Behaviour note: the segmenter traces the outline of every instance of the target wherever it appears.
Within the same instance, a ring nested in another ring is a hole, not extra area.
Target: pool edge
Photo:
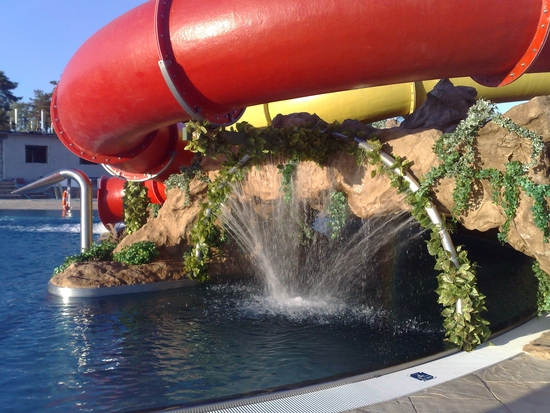
[[[273,393],[186,407],[171,407],[161,410],[149,410],[154,412],[187,413],[199,413],[214,412],[219,413],[248,413],[272,411],[299,412],[307,411],[324,412],[340,412],[364,407],[396,399],[444,383],[454,380],[469,374],[495,365],[523,353],[523,346],[550,329],[550,315],[534,317],[519,323],[515,327],[493,335],[489,341],[470,352],[451,350],[407,363],[374,372],[316,385]],[[410,375],[418,372],[426,373],[434,379],[425,381],[417,380]]]
[[[61,287],[54,285],[49,280],[47,287],[48,291],[50,294],[64,298],[88,298],[128,294],[132,294],[159,291],[194,286],[198,285],[198,282],[187,279],[180,279],[182,280],[167,281],[163,281],[151,283],[120,286],[104,287],[79,288]]]

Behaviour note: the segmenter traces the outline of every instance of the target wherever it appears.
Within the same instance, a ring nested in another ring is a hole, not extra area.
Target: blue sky
[[[10,80],[18,83],[18,87],[14,91],[14,95],[22,97],[26,103],[34,94],[34,90],[39,89],[49,93],[53,88],[49,81],[59,80],[67,63],[79,47],[93,34],[114,19],[147,0],[0,0],[0,70],[4,71]],[[503,113],[514,104],[506,104],[498,107]]]
[[[145,0],[0,0],[0,70],[4,72],[11,81],[19,83],[13,94],[23,97],[23,102],[34,96],[34,89],[40,89],[49,93],[54,87],[48,82],[59,79],[67,63],[79,47],[91,36],[105,25],[124,13],[145,2]]]
[[[502,103],[497,105],[498,110],[503,114],[511,108],[521,103],[525,103],[527,101],[520,101],[522,102],[518,102]]]

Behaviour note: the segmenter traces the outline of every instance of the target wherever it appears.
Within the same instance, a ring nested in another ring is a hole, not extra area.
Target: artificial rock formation
[[[477,93],[474,87],[460,86],[455,87],[449,79],[442,79],[431,92],[427,94],[427,98],[422,106],[403,121],[402,126],[406,129],[433,128],[438,129],[444,132],[450,132],[456,129],[459,122],[467,117],[468,109],[474,104]]]
[[[88,288],[121,286],[151,283],[162,281],[173,281],[187,278],[183,271],[180,258],[178,261],[160,261],[138,266],[130,266],[117,262],[93,262],[73,263],[68,269],[52,278],[51,283],[59,287],[76,288]]]
[[[389,179],[382,175],[371,177],[371,166],[357,167],[354,158],[340,154],[331,159],[326,167],[320,167],[311,162],[304,162],[298,166],[295,193],[300,197],[310,200],[311,204],[331,190],[346,192],[351,211],[356,215],[363,218],[404,208],[402,199],[389,184]],[[436,129],[409,131],[401,127],[376,131],[378,138],[385,143],[384,150],[392,154],[403,156],[414,162],[411,171],[419,178],[438,162],[432,150],[433,143],[443,133]],[[181,194],[176,190],[171,190],[158,218],[150,222],[140,231],[124,240],[124,244],[131,243],[141,240],[153,240],[161,245],[174,244],[175,240],[185,240],[191,219],[187,214],[183,222],[178,214],[182,207]],[[491,123],[481,130],[478,140],[479,158],[484,166],[503,169],[504,163],[515,158],[527,162],[530,152],[530,144]],[[541,231],[533,224],[530,209],[532,202],[523,195],[510,232],[510,244],[516,249],[539,260],[543,269],[550,273],[550,250],[548,244],[544,243]],[[501,206],[493,204],[488,183],[480,182],[476,192],[474,207],[458,219],[467,229],[485,231],[501,226],[505,220],[505,214]],[[550,98],[540,97],[511,110],[507,115],[517,122],[546,137],[550,128]],[[260,170],[253,168],[245,185],[245,192],[248,196],[268,200],[282,196],[278,184],[268,177],[278,174],[276,165],[270,164]],[[442,213],[450,211],[453,207],[452,192],[455,183],[447,179],[437,188],[436,199]],[[549,166],[549,161],[545,154],[531,178],[538,183],[548,183],[547,173]],[[194,213],[191,206],[186,209],[191,217]],[[209,160],[209,169],[216,169]]]
[[[404,208],[403,198],[390,186],[389,179],[381,175],[371,176],[371,166],[358,166],[353,158],[344,154],[335,154],[324,168],[309,161],[298,165],[295,193],[315,208],[329,191],[341,191],[346,193],[351,211],[357,216],[363,218],[400,211]],[[159,260],[169,264],[160,279],[169,279],[171,273],[176,278],[182,278],[181,257],[188,248],[189,231],[200,208],[200,203],[206,201],[206,184],[194,179],[191,184],[191,199],[186,203],[182,192],[176,189],[168,190],[167,199],[156,218],[152,218],[142,229],[125,238],[118,248],[143,240],[154,241],[162,252]],[[405,157],[413,163],[411,171],[418,179],[439,162],[432,150],[433,144],[447,126],[426,127],[428,117],[423,115],[423,129],[411,130],[404,127],[411,122],[405,122],[399,127],[372,131],[384,145],[383,150],[389,154]],[[480,132],[477,142],[477,157],[483,166],[503,170],[506,162],[516,159],[527,163],[531,152],[530,143],[490,122]],[[550,244],[543,242],[542,232],[534,225],[530,209],[533,203],[522,193],[518,210],[509,232],[509,243],[517,250],[537,259],[544,271],[550,273]],[[469,230],[487,231],[501,226],[505,221],[505,214],[502,206],[493,204],[489,185],[485,182],[477,182],[473,208],[458,218],[461,224]],[[550,139],[550,97],[538,97],[509,111],[506,115],[518,124],[542,135],[545,143]],[[279,183],[273,176],[279,176],[276,164],[269,164],[260,169],[252,168],[244,187],[244,192],[251,199],[260,199],[266,201],[282,196]],[[210,269],[212,276],[223,276],[235,272],[241,265],[242,258],[234,250],[216,257]],[[435,201],[442,213],[447,213],[455,206],[451,195],[455,183],[447,178],[436,188]],[[529,175],[536,183],[549,183],[548,176],[550,162],[546,150],[537,165]],[[105,285],[121,285],[155,281],[142,275],[132,278],[131,270],[123,281],[112,281],[116,278],[104,276],[105,283],[90,283],[90,286]],[[75,279],[73,272],[82,270],[87,264],[72,265],[65,273],[52,280],[54,284],[66,286],[67,280]],[[204,158],[203,167],[214,178],[220,162]],[[466,102],[470,99],[470,92],[459,89],[459,93]],[[435,106],[445,113],[450,112],[439,104]],[[452,120],[446,118],[446,125],[452,124]],[[113,272],[120,274],[120,267]]]

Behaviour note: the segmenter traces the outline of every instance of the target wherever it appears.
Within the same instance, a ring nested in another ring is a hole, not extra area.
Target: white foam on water
[[[388,312],[369,306],[349,303],[333,297],[325,296],[273,296],[251,285],[237,284],[215,285],[210,287],[219,294],[218,298],[209,301],[209,306],[229,317],[263,319],[273,319],[283,318],[298,323],[304,322],[323,325],[327,324],[350,325],[358,323],[373,325],[387,325]]]
[[[16,221],[13,221],[7,225],[2,225],[2,228],[6,228],[4,229],[17,232],[27,232],[50,233],[80,233],[80,223],[69,223],[57,225],[47,224],[31,225],[33,226],[23,225],[18,225]],[[94,223],[92,227],[92,232],[97,235],[102,234],[108,231],[102,223]]]
[[[367,304],[354,302],[350,300],[331,297],[327,294],[323,296],[285,295],[274,296],[267,291],[255,285],[247,283],[213,285],[209,287],[215,292],[214,297],[209,298],[208,305],[215,312],[231,319],[249,318],[269,322],[275,322],[282,319],[299,324],[304,323],[310,325],[327,325],[356,327],[359,325],[385,331],[388,335],[399,336],[412,332],[443,334],[440,325],[434,325],[433,320],[427,320],[420,317],[401,317],[390,311]]]
[[[93,234],[102,234],[110,231],[100,222],[101,223],[94,223],[93,226]]]
[[[51,233],[76,233],[80,232],[80,224],[70,224],[52,225],[48,224],[28,226],[12,224],[4,226],[8,230],[20,232],[28,232]]]

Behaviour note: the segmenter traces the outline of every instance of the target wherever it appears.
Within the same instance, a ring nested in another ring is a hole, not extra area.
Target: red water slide
[[[52,103],[52,117],[57,134],[70,150],[84,159],[108,165],[113,172],[134,180],[154,179],[161,181],[189,160],[175,125],[190,118],[210,120],[214,124],[226,125],[235,122],[247,106],[286,99],[371,86],[430,79],[469,76],[486,85],[505,85],[527,72],[550,72],[550,47],[544,47],[549,23],[548,0],[277,0],[150,0],[111,22],[87,41],[69,62],[55,91]]]

